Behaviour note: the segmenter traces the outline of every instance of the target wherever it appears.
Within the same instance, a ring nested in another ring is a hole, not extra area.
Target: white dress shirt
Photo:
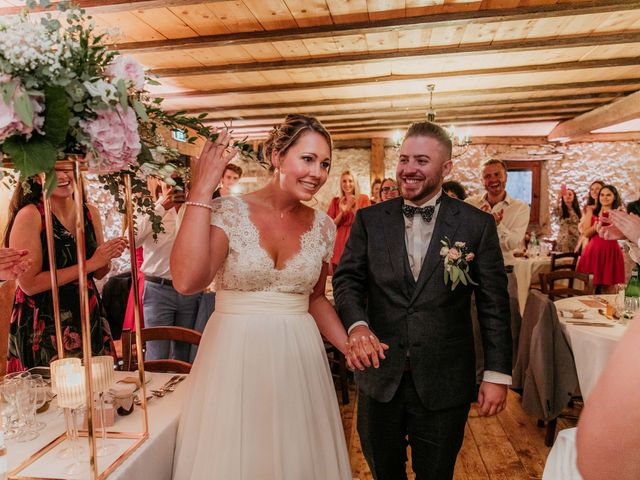
[[[524,239],[530,219],[530,207],[522,201],[511,197],[507,194],[503,200],[491,207],[487,200],[487,193],[481,195],[471,196],[464,201],[480,209],[484,206],[488,207],[491,213],[496,213],[503,209],[503,216],[501,221],[497,226],[498,235],[502,252],[505,258],[512,258],[512,251],[520,247]]]
[[[155,208],[155,212],[162,217],[162,223],[165,231],[158,234],[157,239],[154,241],[151,220],[144,214],[139,214],[136,223],[136,233],[135,238],[137,247],[143,246],[143,262],[140,269],[143,274],[171,280],[170,263],[170,255],[178,230],[178,212],[173,208],[166,210],[161,206],[165,197],[161,197],[156,201]]]
[[[415,280],[417,280],[432,239],[433,233],[440,208],[440,202],[437,201],[443,193],[441,190],[437,195],[424,204],[418,207],[435,206],[433,217],[430,222],[426,222],[421,215],[417,214],[410,218],[403,215],[405,226],[405,242],[409,264]],[[511,376],[499,372],[491,371],[485,371],[483,374],[483,381],[492,383],[509,385],[513,382]],[[349,335],[356,326],[363,325],[368,325],[364,322],[360,321],[351,325],[348,331]],[[405,199],[404,203],[408,205],[417,207],[419,206]]]

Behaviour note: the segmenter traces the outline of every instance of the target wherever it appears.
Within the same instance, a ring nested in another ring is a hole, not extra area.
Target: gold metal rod
[[[141,384],[142,396],[143,424],[144,434],[148,433],[147,395],[144,371],[144,362],[142,350],[141,329],[139,298],[138,271],[135,252],[136,248],[135,241],[133,210],[133,200],[131,184],[131,175],[127,173],[123,173],[125,192],[125,201],[127,222],[129,227],[128,234],[132,281],[134,306],[134,317],[136,341],[136,351],[140,384]]]
[[[58,350],[58,359],[64,358],[63,334],[61,325],[59,301],[59,294],[57,276],[57,270],[54,238],[53,233],[53,219],[50,200],[48,195],[48,191],[45,190],[46,178],[46,174],[41,172],[40,177],[42,184],[42,191],[45,221],[45,229],[51,284],[54,323],[55,325],[57,352]]]
[[[95,423],[93,421],[93,409],[92,360],[91,328],[86,261],[85,235],[84,222],[84,211],[82,174],[80,166],[80,159],[75,158],[75,178],[73,184],[76,209],[76,239],[79,274],[78,279],[79,283],[80,309],[82,324],[82,345],[84,365],[86,394],[86,412],[90,459],[89,458],[91,478],[94,480],[98,479]]]

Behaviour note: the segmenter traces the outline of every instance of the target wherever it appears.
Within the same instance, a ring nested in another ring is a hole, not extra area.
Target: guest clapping
[[[390,178],[386,178],[382,182],[379,195],[380,201],[386,201],[395,198],[399,197],[399,189],[395,180]]]
[[[333,220],[337,228],[337,234],[334,249],[334,253],[331,261],[332,271],[334,271],[341,257],[348,238],[355,218],[355,212],[359,209],[370,205],[369,199],[366,195],[360,194],[358,184],[351,172],[349,170],[342,172],[340,179],[340,196],[336,197],[332,199],[328,209],[328,214]]]
[[[37,366],[45,366],[58,355],[57,349],[48,254],[46,241],[47,237],[42,200],[42,187],[38,180],[30,179],[25,182],[28,188],[23,188],[23,183],[19,183],[11,201],[8,226],[5,236],[5,245],[17,250],[28,250],[28,259],[31,263],[27,270],[19,275],[10,327],[8,372],[18,371]],[[81,320],[78,281],[79,274],[75,235],[75,223],[78,216],[84,219],[87,279],[89,296],[92,350],[94,355],[115,354],[109,327],[94,280],[107,274],[110,268],[110,261],[120,256],[126,247],[124,238],[116,238],[104,243],[99,211],[95,207],[84,204],[81,211],[77,211],[73,200],[72,173],[61,170],[56,172],[58,183],[51,196],[51,208],[53,216],[53,234],[59,286],[59,308],[62,327],[64,356],[80,356],[82,352]]]
[[[520,200],[511,197],[506,193],[507,176],[507,166],[502,160],[492,159],[485,162],[482,169],[482,180],[486,193],[467,198],[466,202],[480,209],[493,215],[496,223],[502,251],[504,256],[510,255],[511,251],[519,247],[523,241],[529,221],[530,211],[529,205]]]
[[[27,250],[18,250],[11,248],[0,248],[0,281],[10,280],[14,280],[28,269],[32,263],[32,261],[25,256],[29,253]]]
[[[560,190],[558,198],[558,204],[556,207],[555,212],[559,219],[559,232],[556,247],[557,252],[574,252],[578,247],[580,237],[579,226],[581,214],[579,204],[574,190],[566,188],[564,184]]]
[[[621,202],[617,189],[611,185],[606,185],[600,189],[595,208],[592,213],[585,214],[589,219],[590,227],[583,231],[583,235],[590,239],[579,260],[576,268],[577,272],[593,274],[593,280],[597,293],[612,293],[614,284],[625,283],[624,260],[619,244],[614,240],[607,240],[596,234],[599,226],[599,219],[608,224],[608,218],[611,213],[620,206]]]

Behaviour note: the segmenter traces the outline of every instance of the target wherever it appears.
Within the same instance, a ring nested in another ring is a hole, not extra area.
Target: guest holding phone
[[[605,185],[600,189],[596,205],[590,220],[590,227],[582,232],[589,240],[587,245],[577,264],[576,270],[581,273],[592,274],[597,293],[614,293],[615,284],[625,283],[624,259],[622,251],[617,241],[604,239],[597,234],[598,226],[610,224],[609,213],[621,206],[620,196],[616,188],[611,185]]]

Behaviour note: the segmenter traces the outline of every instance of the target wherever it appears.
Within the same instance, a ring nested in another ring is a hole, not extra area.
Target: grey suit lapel
[[[440,242],[446,237],[452,242],[459,225],[457,217],[459,210],[456,200],[451,199],[446,193],[443,193],[441,203],[433,233],[426,256],[425,257],[423,263],[411,301],[415,299],[427,283],[437,268],[443,261],[440,252],[442,246]]]
[[[399,198],[386,201],[385,218],[383,220],[383,226],[386,244],[392,267],[396,278],[408,279],[411,286],[415,285],[415,280],[411,272],[408,259],[405,242],[405,224],[402,212],[403,198]]]

